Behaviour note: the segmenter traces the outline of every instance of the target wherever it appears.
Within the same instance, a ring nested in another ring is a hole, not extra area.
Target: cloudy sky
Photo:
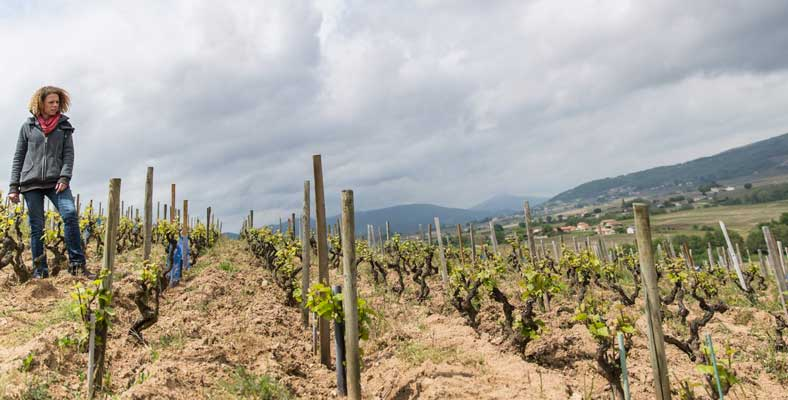
[[[140,1],[13,1],[0,2],[0,163],[8,169],[0,178],[7,180],[13,149],[31,92],[44,84],[60,85],[72,93],[77,158],[72,188],[84,197],[105,200],[108,178],[122,177],[125,202],[142,203],[146,165],[155,166],[155,200],[167,200],[170,182],[178,185],[178,199],[189,198],[192,211],[212,205],[230,231],[236,229],[247,210],[255,209],[257,222],[271,222],[301,207],[303,181],[311,178],[311,154],[322,153],[329,213],[338,210],[338,193],[347,187],[355,190],[358,210],[412,202],[427,202],[465,208],[500,193],[552,195],[587,180],[682,161],[788,132],[788,4],[784,1],[440,1],[292,1]]]

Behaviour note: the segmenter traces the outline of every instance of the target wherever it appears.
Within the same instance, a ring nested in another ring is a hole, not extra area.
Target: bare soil
[[[139,314],[132,300],[139,250],[117,257],[114,304],[115,313],[108,343],[109,397],[124,399],[211,399],[240,398],[231,387],[240,366],[253,376],[272,378],[298,398],[321,399],[336,398],[335,370],[320,365],[318,356],[312,353],[312,333],[301,326],[299,309],[283,306],[283,293],[238,241],[224,240],[200,260],[179,285],[164,292],[159,321],[144,333],[147,344],[141,345],[126,333]],[[365,264],[360,265],[360,293],[379,314],[369,340],[362,343],[363,357],[362,386],[365,399],[610,399],[610,391],[593,360],[596,344],[583,325],[572,325],[571,313],[558,313],[560,306],[574,306],[569,300],[557,300],[542,317],[547,323],[547,331],[518,355],[503,339],[500,310],[495,302],[483,302],[479,331],[472,330],[449,304],[439,281],[431,280],[432,296],[422,304],[416,302],[415,284],[406,280],[407,291],[400,296],[372,283]],[[87,354],[80,345],[64,343],[64,338],[79,338],[82,322],[70,311],[72,287],[83,279],[64,275],[17,285],[8,270],[0,271],[3,294],[0,298],[0,398],[18,399],[29,398],[76,399],[85,397]],[[721,358],[726,343],[735,349],[734,368],[741,381],[728,396],[732,399],[788,399],[788,362],[784,354],[768,350],[773,321],[767,312],[743,304],[714,319],[704,332],[712,333]],[[628,358],[633,399],[653,398],[653,386],[645,332],[645,319],[641,317],[636,324],[638,331]],[[702,383],[702,376],[684,354],[668,346],[672,387],[685,380]],[[702,385],[694,389],[699,398],[710,398]],[[678,333],[679,325],[668,322],[665,331]],[[342,282],[336,271],[332,271],[331,282]],[[98,260],[90,263],[92,270],[98,270]]]

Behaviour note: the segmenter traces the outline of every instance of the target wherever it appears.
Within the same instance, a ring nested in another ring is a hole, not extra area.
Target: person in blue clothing
[[[59,87],[46,86],[37,90],[30,100],[28,109],[32,115],[21,126],[12,163],[9,196],[9,200],[17,204],[22,193],[28,209],[31,234],[31,249],[34,265],[33,274],[34,278],[48,278],[48,267],[42,239],[45,221],[44,206],[45,196],[53,203],[63,219],[65,242],[69,259],[69,273],[94,277],[86,268],[85,255],[81,245],[78,216],[70,188],[74,161],[73,127],[64,113],[68,111],[71,102],[69,94]]]

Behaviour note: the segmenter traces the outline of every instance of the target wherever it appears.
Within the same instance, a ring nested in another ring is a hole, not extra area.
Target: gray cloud
[[[104,200],[109,177],[122,177],[125,201],[140,204],[146,165],[156,166],[156,200],[168,201],[170,182],[178,183],[179,199],[188,198],[193,211],[211,205],[233,230],[249,209],[256,209],[257,221],[272,222],[299,209],[303,180],[312,178],[311,154],[323,153],[328,212],[336,212],[340,189],[355,188],[359,210],[408,202],[428,202],[465,207],[501,192],[550,195],[586,180],[690,159],[788,131],[788,52],[788,7],[781,1],[690,2],[420,1],[413,2],[319,1],[242,1],[226,4],[182,2],[9,2],[0,6],[0,46],[7,61],[0,64],[0,126],[3,131],[0,165],[10,165],[11,152],[29,95],[41,84],[60,84],[73,92],[77,155],[74,189],[85,197]]]

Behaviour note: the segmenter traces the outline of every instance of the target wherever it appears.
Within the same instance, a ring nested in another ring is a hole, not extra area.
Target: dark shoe
[[[37,269],[33,271],[33,276],[32,274],[33,279],[44,279],[49,277],[49,275],[48,270],[44,269],[43,270],[39,269]]]
[[[68,269],[70,274],[75,276],[80,275],[87,277],[89,279],[96,279],[96,274],[92,273],[87,269],[85,264],[75,263],[70,264]]]

